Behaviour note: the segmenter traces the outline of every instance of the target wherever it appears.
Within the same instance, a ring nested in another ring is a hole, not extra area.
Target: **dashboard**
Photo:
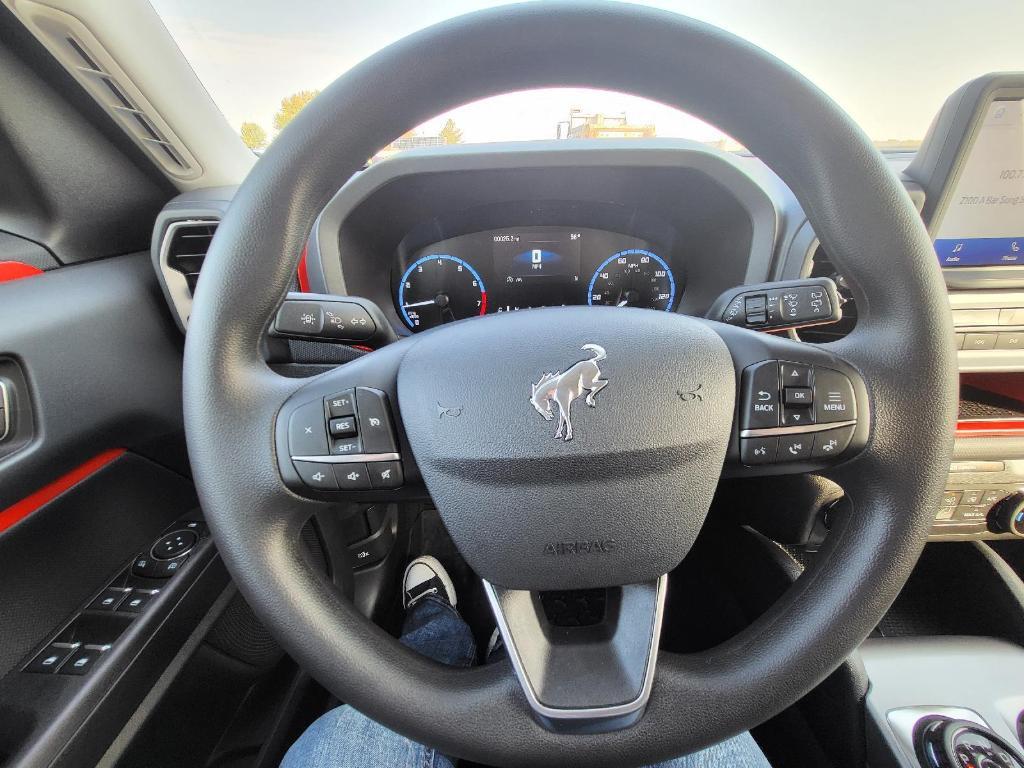
[[[544,227],[515,227],[472,233],[431,244],[414,253],[408,266],[400,264],[395,274],[402,270],[395,289],[395,305],[407,328],[414,331],[473,316],[546,306],[583,305],[631,306],[666,311],[675,310],[677,294],[682,293],[681,266],[677,272],[659,252],[668,253],[662,246],[634,236],[592,228],[548,226]]]
[[[308,248],[311,290],[368,297],[381,308],[399,334],[416,333],[438,325],[488,314],[549,306],[578,305],[629,307],[702,315],[722,292],[738,284],[764,281],[768,276],[779,228],[779,212],[759,179],[756,164],[696,143],[677,140],[604,141],[562,141],[446,147],[443,151],[408,152],[369,167],[343,187],[319,218]]]
[[[340,187],[314,223],[296,286],[307,293],[359,297],[373,303],[397,336],[419,333],[447,322],[472,322],[481,315],[547,306],[590,305],[640,308],[704,316],[723,293],[739,286],[816,277],[833,277],[846,301],[842,323],[801,331],[802,340],[821,343],[842,337],[857,321],[856,291],[836,271],[793,192],[758,159],[676,139],[560,141],[454,146],[407,152],[369,166]],[[947,284],[962,376],[961,416],[947,499],[938,511],[932,538],[993,537],[981,517],[996,489],[1024,488],[1024,263],[1017,264],[1024,247],[1019,214],[1024,196],[1024,82],[972,83],[952,96],[920,152],[886,157],[928,225]],[[152,254],[165,292],[184,328],[201,257],[194,243],[208,244],[234,190],[188,192],[171,202],[158,217]],[[276,361],[334,365],[352,359],[353,349],[303,341],[289,342]]]

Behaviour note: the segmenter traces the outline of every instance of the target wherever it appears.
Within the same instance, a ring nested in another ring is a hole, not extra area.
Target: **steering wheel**
[[[236,194],[210,248],[187,332],[184,385],[187,440],[199,496],[223,558],[239,589],[291,655],[334,694],[390,728],[455,756],[501,765],[642,765],[695,750],[767,720],[810,690],[857,648],[895,598],[922,549],[950,462],[957,387],[952,329],[945,290],[926,232],[906,192],[866,137],[830,99],[781,61],[728,33],[674,14],[613,3],[531,3],[474,13],[427,29],[386,48],[342,76],[303,111],[262,157]],[[688,111],[724,129],[770,166],[793,189],[832,260],[853,285],[860,315],[855,330],[841,341],[818,347],[674,313],[624,308],[552,308],[489,316],[452,324],[408,338],[310,380],[287,379],[268,369],[260,342],[295,273],[298,255],[323,205],[385,141],[449,108],[495,94],[551,86],[598,87],[633,93]],[[298,531],[327,496],[297,492],[287,433],[292,415],[350,388],[396,430],[395,454],[420,473],[460,553],[484,581],[510,651],[510,661],[466,670],[445,667],[412,652],[361,615],[301,554]],[[666,575],[683,559],[698,533],[722,474],[743,475],[737,452],[745,438],[744,401],[764,361],[800,364],[845,397],[849,446],[839,461],[813,457],[777,470],[821,472],[844,488],[855,510],[833,528],[823,552],[781,599],[741,634],[706,652],[684,655],[657,652]],[[618,622],[605,635],[578,641],[543,626],[538,590],[615,587]],[[552,392],[541,408],[576,394],[573,440],[558,439],[530,402],[544,373],[571,367],[588,383],[609,382],[588,409],[586,387]]]

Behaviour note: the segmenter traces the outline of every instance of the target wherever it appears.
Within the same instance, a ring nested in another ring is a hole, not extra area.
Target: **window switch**
[[[86,675],[95,665],[104,652],[105,647],[93,646],[88,646],[83,648],[79,648],[63,665],[57,674],[79,676]]]
[[[141,613],[145,608],[159,592],[158,590],[135,589],[132,593],[122,604],[120,608],[121,611],[131,613]]]
[[[53,673],[80,645],[79,643],[52,643],[35,657],[23,670],[27,672],[49,674]]]
[[[89,610],[111,611],[115,611],[131,591],[131,589],[110,587],[104,590],[89,606]]]

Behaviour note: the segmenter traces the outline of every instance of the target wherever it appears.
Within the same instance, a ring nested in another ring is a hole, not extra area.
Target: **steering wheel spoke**
[[[859,371],[846,360],[819,347],[778,336],[715,323],[715,327],[733,355],[738,388],[735,419],[723,474],[728,477],[788,474],[823,470],[852,458],[866,447],[870,433],[871,411],[867,390]]]
[[[664,575],[655,580],[613,588],[570,593],[546,593],[506,589],[483,582],[513,668],[535,719],[545,728],[556,733],[595,733],[626,728],[641,718],[649,700],[656,667],[668,577]]]

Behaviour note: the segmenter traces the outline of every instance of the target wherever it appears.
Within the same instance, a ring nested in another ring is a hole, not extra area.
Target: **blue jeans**
[[[454,768],[453,760],[431,748],[409,740],[346,705],[328,712],[313,723],[287,752],[280,768],[364,768],[369,765],[384,768]],[[471,630],[454,608],[442,600],[429,596],[415,604],[406,615],[401,642],[424,655],[451,666],[469,667],[476,663],[477,649]],[[661,763],[651,768],[772,768],[748,732],[698,752]]]

